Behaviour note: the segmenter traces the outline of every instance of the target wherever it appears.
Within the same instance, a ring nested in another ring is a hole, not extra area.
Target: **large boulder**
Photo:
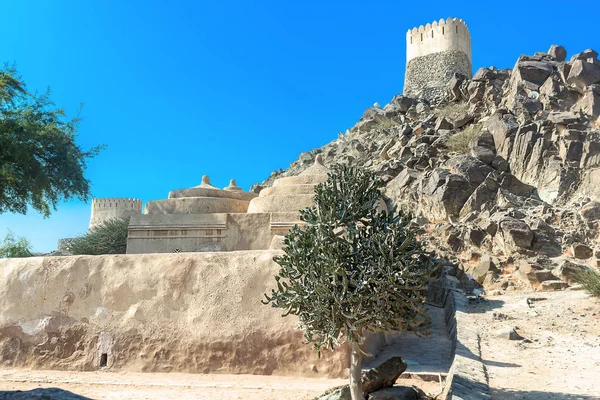
[[[483,182],[490,173],[494,171],[494,169],[480,160],[470,155],[462,155],[451,158],[446,164],[451,173],[460,175],[475,188],[477,186]]]
[[[571,284],[576,283],[576,278],[581,272],[588,271],[589,267],[579,264],[574,263],[566,259],[561,265],[553,270],[554,274],[563,280]]]
[[[514,67],[511,77],[515,77],[515,79],[531,83],[538,86],[542,85],[547,78],[554,72],[554,66],[552,62],[543,60],[536,60],[526,56],[521,56]]]
[[[600,202],[596,201],[590,201],[582,206],[579,211],[580,215],[586,220],[591,222],[600,219]]]
[[[593,250],[588,246],[582,243],[573,243],[571,247],[572,252],[574,257],[578,259],[582,259],[583,260],[591,258],[593,255]]]
[[[484,254],[479,261],[478,265],[471,269],[469,271],[473,277],[473,279],[480,283],[484,283],[483,282],[489,272],[496,273],[500,273],[500,270],[496,266],[493,260],[488,254]]]
[[[537,288],[541,287],[541,283],[545,281],[554,280],[559,279],[549,270],[544,268],[538,264],[534,262],[528,261],[523,260],[519,265],[518,274],[519,278],[523,281]]]
[[[582,92],[586,87],[596,83],[600,83],[600,65],[596,63],[592,63],[585,60],[578,59],[573,62],[566,82]]]
[[[500,155],[507,159],[512,148],[512,143],[509,139],[516,133],[519,127],[518,123],[512,114],[503,114],[499,112],[493,115],[484,123],[484,127],[492,134],[496,150]]]
[[[567,52],[565,48],[563,46],[557,45],[552,45],[548,51],[548,54],[557,61],[561,62],[565,61],[567,56]]]
[[[395,386],[389,388],[383,389],[372,393],[368,396],[368,400],[418,400],[422,398],[421,393],[423,392],[413,387]]]
[[[386,388],[392,387],[401,374],[406,370],[407,366],[405,360],[398,356],[394,356],[381,362],[380,364],[368,370],[363,370],[362,377],[363,393],[368,394]],[[314,399],[316,400],[351,400],[349,385],[345,385],[327,391],[322,395]]]
[[[518,248],[527,249],[531,247],[534,235],[527,223],[522,220],[510,217],[506,217],[499,222],[499,229],[500,235],[496,235],[496,237],[501,236],[503,240],[503,246],[505,250],[509,250],[512,248]]]

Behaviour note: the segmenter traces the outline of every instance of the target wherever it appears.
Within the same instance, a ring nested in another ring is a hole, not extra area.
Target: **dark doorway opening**
[[[107,353],[102,353],[100,359],[100,368],[107,367],[108,356]]]

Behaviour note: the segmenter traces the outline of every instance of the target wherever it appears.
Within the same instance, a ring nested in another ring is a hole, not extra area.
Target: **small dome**
[[[235,179],[231,179],[229,185],[230,186],[225,187],[224,190],[231,191],[242,191],[242,189],[241,188],[237,186]]]

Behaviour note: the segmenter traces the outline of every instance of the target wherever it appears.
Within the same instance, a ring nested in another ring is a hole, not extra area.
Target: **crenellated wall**
[[[131,198],[97,198],[92,200],[92,209],[89,227],[90,229],[110,219],[121,218],[132,215],[141,214],[142,208],[142,200]]]
[[[448,18],[447,20],[441,19],[425,26],[416,27],[408,31],[406,35],[407,57],[407,64],[414,58],[423,56],[434,53],[451,50],[460,50],[466,54],[470,62],[472,62],[470,33],[466,24],[463,20],[455,18]]]

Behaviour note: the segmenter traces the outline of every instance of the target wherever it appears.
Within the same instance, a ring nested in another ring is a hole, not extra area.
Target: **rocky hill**
[[[519,57],[513,69],[482,68],[470,79],[455,73],[450,83],[445,97],[435,105],[421,99],[398,95],[382,108],[377,105],[367,110],[355,126],[325,146],[302,154],[286,171],[275,172],[254,190],[270,185],[274,179],[299,173],[311,165],[316,154],[322,154],[326,165],[337,163],[358,165],[376,172],[386,184],[385,193],[391,203],[414,214],[423,239],[442,255],[456,262],[477,281],[490,289],[505,290],[517,287],[560,289],[572,284],[573,273],[594,266],[599,258],[600,182],[600,64],[597,51],[589,50],[573,55],[567,62],[565,48],[553,45],[548,52]]]

